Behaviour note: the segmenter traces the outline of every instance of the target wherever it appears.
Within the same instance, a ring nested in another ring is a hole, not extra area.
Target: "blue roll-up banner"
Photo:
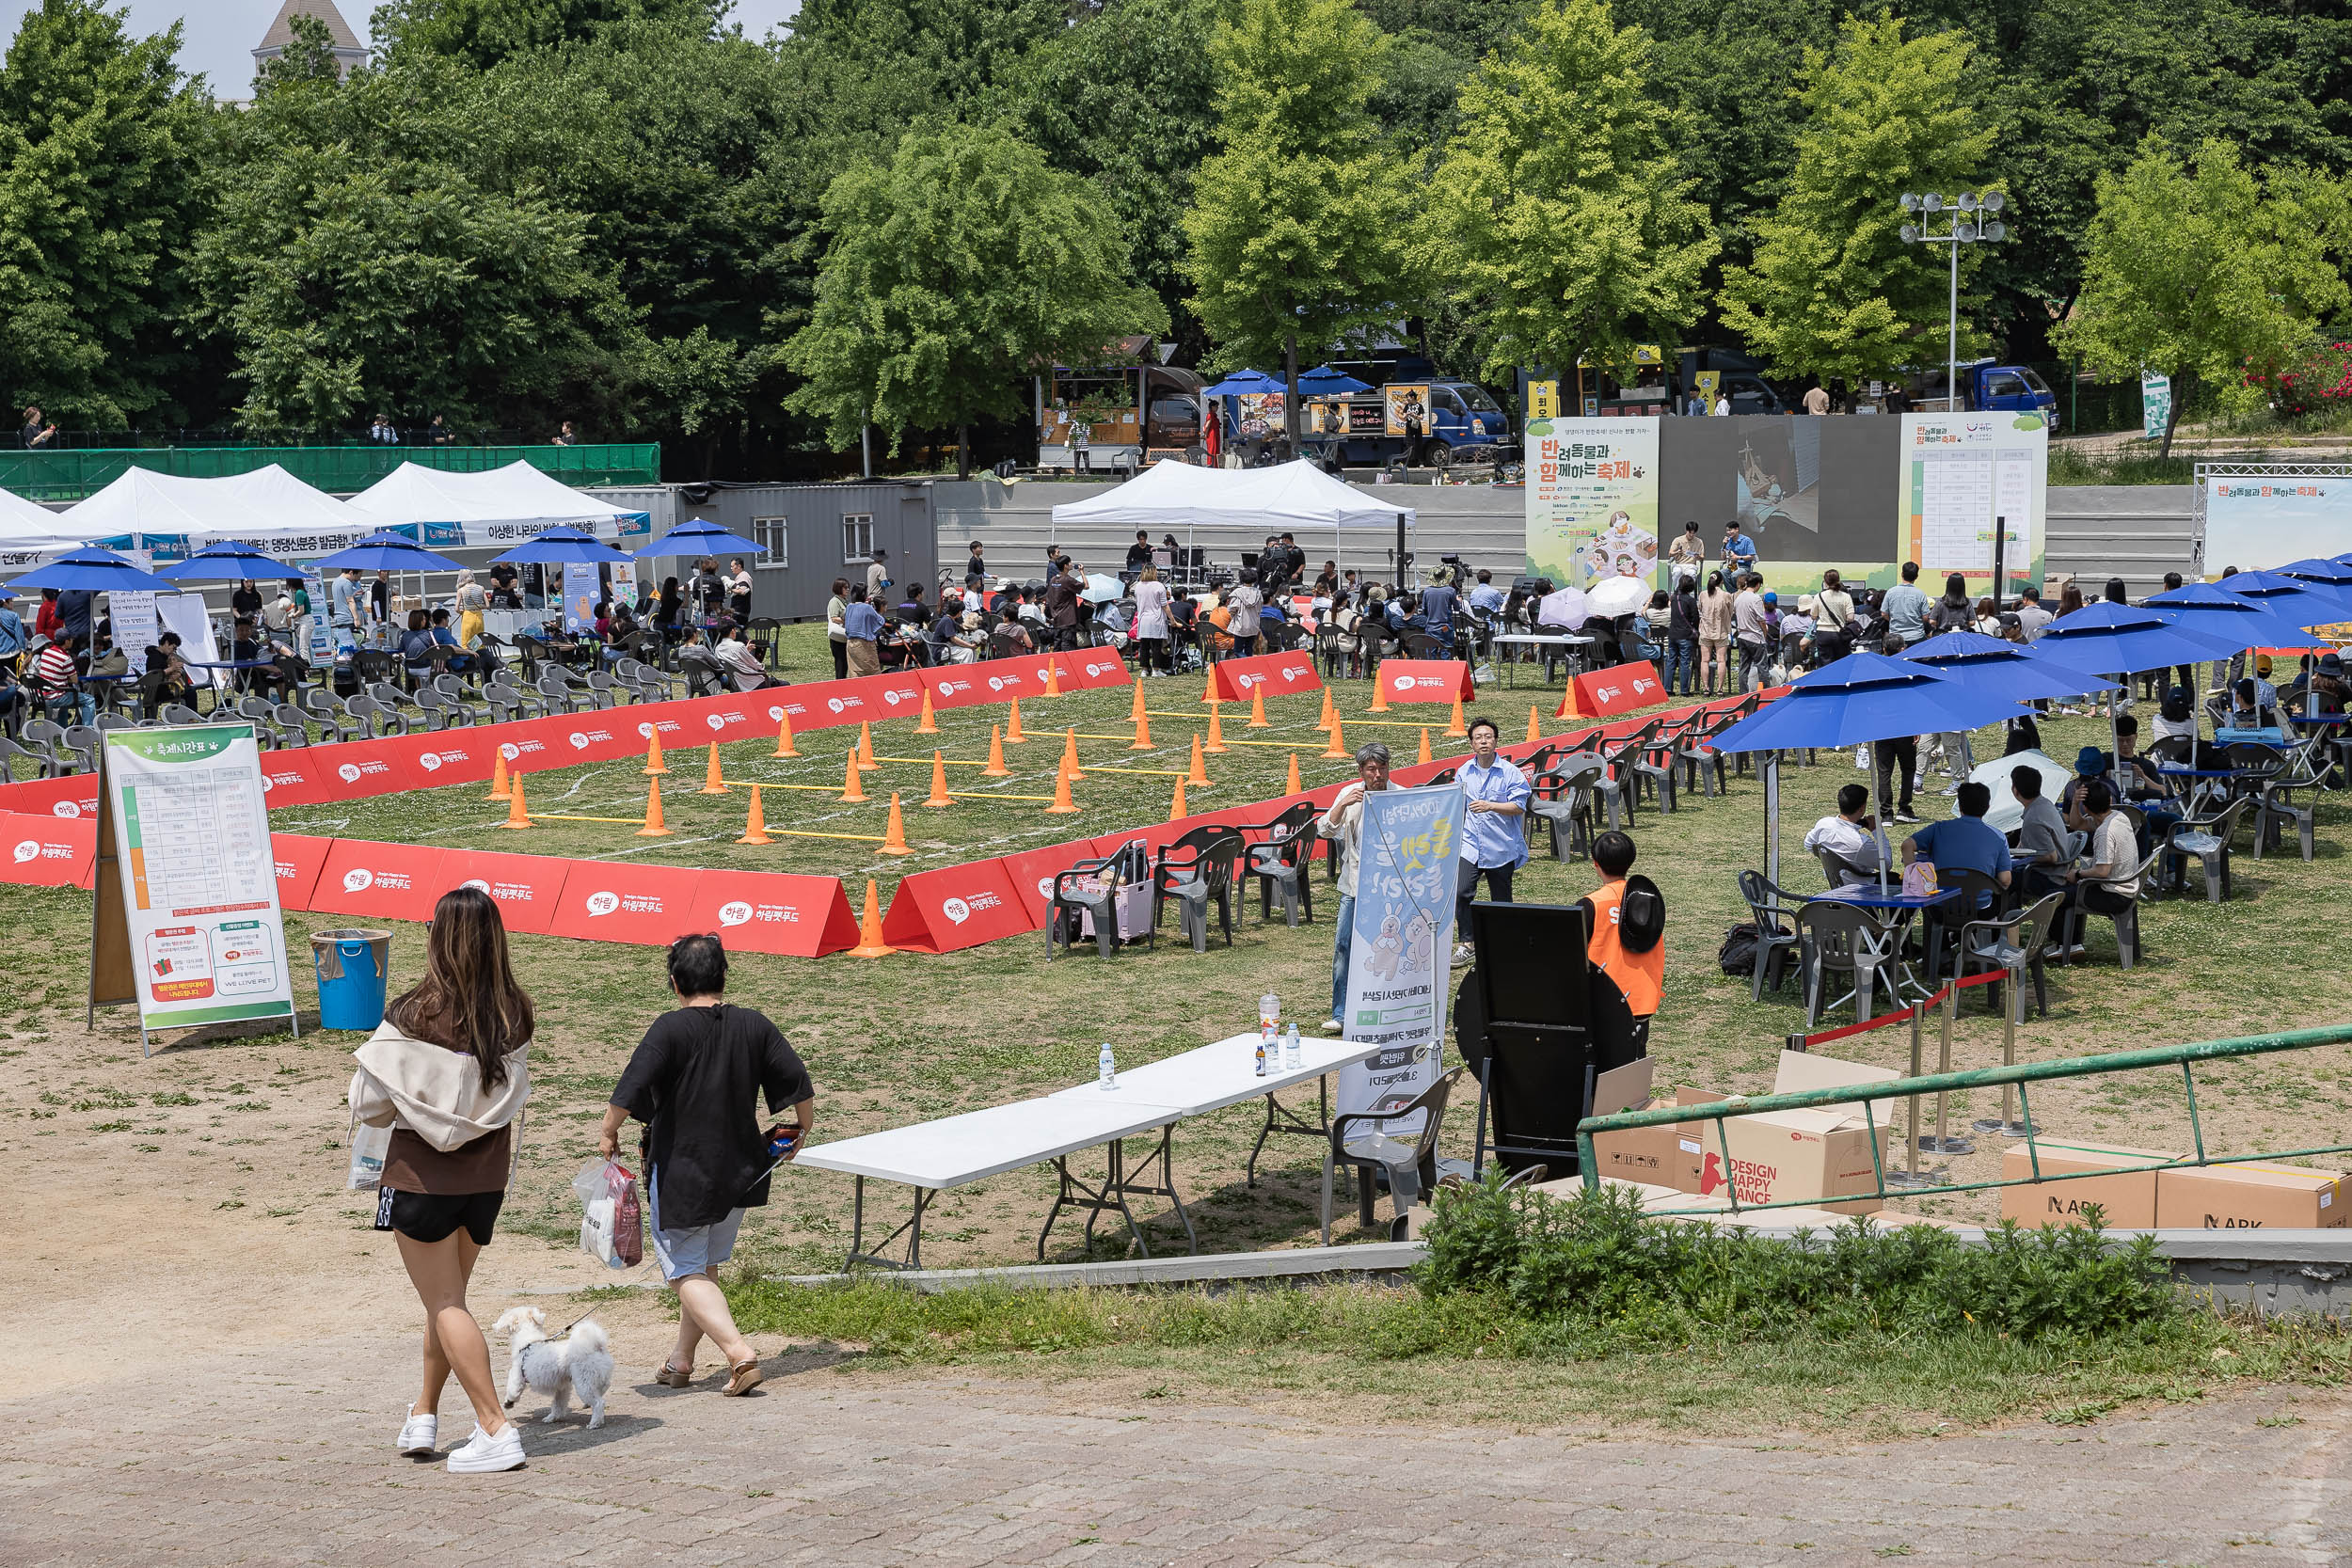
[[[1440,1074],[1465,798],[1458,784],[1434,786],[1368,792],[1362,797],[1363,814],[1343,1032],[1348,1040],[1378,1043],[1383,1049],[1362,1065],[1342,1069],[1337,1104],[1342,1113],[1365,1111],[1395,1096],[1416,1097]],[[1409,1130],[1400,1124],[1386,1130],[1401,1134]]]

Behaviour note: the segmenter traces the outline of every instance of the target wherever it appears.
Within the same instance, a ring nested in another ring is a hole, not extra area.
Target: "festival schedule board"
[[[1529,420],[1525,495],[1528,574],[1549,578],[1555,585],[1585,588],[1616,576],[1651,581],[1659,562],[1661,420],[1647,418]]]
[[[90,1006],[136,1003],[144,1038],[152,1030],[295,1014],[257,739],[248,721],[151,730],[108,731],[103,736]]]
[[[1979,413],[1905,415],[1901,417],[1903,560],[1916,561],[1930,579],[1961,573],[1973,594],[1992,585],[1996,531],[2005,533],[2001,553],[2004,594],[2041,581],[2047,431],[2039,416],[1994,411]]]

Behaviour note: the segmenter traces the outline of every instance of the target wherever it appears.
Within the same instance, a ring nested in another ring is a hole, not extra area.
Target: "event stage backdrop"
[[[1819,587],[1823,569],[1836,566],[1849,581],[1890,586],[1902,561],[1916,560],[1933,579],[1959,570],[1979,593],[1992,581],[1994,518],[2007,520],[2004,575],[2010,593],[2042,577],[2048,430],[2035,416],[2005,413],[1864,417],[1752,416],[1533,420],[1528,426],[1527,572],[1580,588],[1614,575],[1660,582],[1665,546],[1692,520],[1714,555],[1726,521],[1736,516],[1756,545],[1766,582],[1785,594]]]

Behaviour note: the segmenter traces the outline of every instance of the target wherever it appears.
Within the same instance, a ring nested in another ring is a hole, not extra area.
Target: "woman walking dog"
[[[476,888],[460,886],[438,899],[428,932],[426,972],[421,983],[389,1005],[383,1023],[361,1048],[347,1096],[358,1122],[393,1128],[379,1189],[376,1227],[393,1231],[405,1265],[425,1308],[422,1390],[407,1412],[396,1444],[404,1455],[429,1456],[437,1450],[438,1400],[453,1371],[475,1412],[476,1431],[446,1461],[453,1474],[515,1469],[526,1461],[518,1430],[504,1417],[485,1338],[466,1302],[467,1286],[480,1250],[488,1243],[514,1166],[514,1125],[530,1095],[526,1053],[533,1028],[533,1005],[513,977],[502,919],[493,899]]]

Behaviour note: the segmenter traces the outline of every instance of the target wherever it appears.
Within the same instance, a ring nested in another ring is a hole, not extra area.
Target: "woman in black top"
[[[684,593],[679,579],[675,575],[664,578],[660,589],[657,623],[666,636],[675,636],[684,604]]]
[[[259,623],[261,618],[263,600],[251,579],[241,579],[230,599],[232,618]]]

